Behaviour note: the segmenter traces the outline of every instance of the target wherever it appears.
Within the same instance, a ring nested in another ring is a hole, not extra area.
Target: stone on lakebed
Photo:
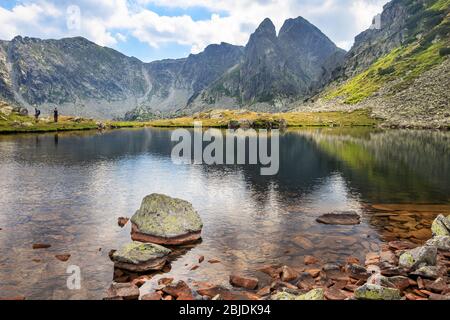
[[[153,270],[161,270],[164,266],[171,251],[168,249],[159,245],[148,243],[133,242],[126,245],[122,248],[111,255],[111,258],[114,263],[114,266],[118,268],[134,272],[143,272]]]
[[[151,194],[143,199],[140,209],[131,217],[132,227],[131,236],[133,240],[143,242],[154,243],[164,245],[181,245],[195,242],[201,238],[201,232],[203,225],[200,216],[194,209],[192,204],[186,201],[159,194]]]
[[[317,218],[317,222],[324,224],[331,225],[356,225],[360,224],[360,216],[355,212],[343,212],[341,213],[333,213],[325,214]]]

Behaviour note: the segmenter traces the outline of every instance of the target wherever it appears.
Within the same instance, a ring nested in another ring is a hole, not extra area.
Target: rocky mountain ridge
[[[354,46],[347,53],[339,48],[318,29],[302,17],[286,20],[278,34],[271,20],[266,18],[251,36],[246,46],[242,47],[224,43],[208,46],[202,53],[181,59],[173,59],[144,63],[135,58],[127,57],[114,50],[101,47],[83,38],[48,40],[17,37],[11,41],[0,41],[0,98],[12,104],[30,108],[35,104],[46,113],[57,105],[64,114],[97,118],[125,118],[129,120],[146,120],[158,117],[178,116],[213,109],[245,109],[268,112],[371,109],[374,116],[394,125],[415,126],[450,127],[450,110],[448,92],[450,81],[448,73],[448,55],[450,51],[450,0],[392,0],[384,6],[383,11],[374,22],[373,26],[356,37]]]
[[[66,114],[100,118],[112,118],[125,117],[132,120],[139,120],[165,115],[188,113],[195,109],[212,108],[219,97],[222,107],[238,108],[256,103],[263,103],[272,110],[276,100],[292,100],[305,97],[320,83],[324,82],[330,71],[342,61],[345,52],[338,48],[318,29],[304,19],[288,19],[278,35],[270,19],[266,19],[250,38],[246,48],[225,43],[210,45],[201,53],[182,59],[173,59],[144,63],[135,58],[128,57],[112,49],[101,47],[81,37],[56,40],[43,40],[19,36],[10,41],[0,41],[0,97],[10,103],[30,108],[36,105],[45,112],[49,112],[56,105]]]
[[[222,77],[201,93],[199,97],[188,106],[188,110],[202,110],[214,107],[239,108],[245,107],[256,110],[273,111],[285,111],[292,101],[306,98],[328,81],[333,70],[344,61],[345,51],[340,49],[317,28],[302,17],[294,19],[287,19],[277,36],[275,27],[270,19],[265,19],[251,36],[245,50],[241,63],[230,70]]]

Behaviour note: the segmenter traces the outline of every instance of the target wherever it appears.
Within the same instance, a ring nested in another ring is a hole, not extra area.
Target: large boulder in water
[[[191,203],[186,201],[159,194],[151,194],[143,199],[140,209],[131,217],[132,227],[131,236],[133,240],[137,241],[153,243],[165,245],[181,245],[194,242],[201,238],[201,232],[203,225],[200,216],[194,209]]]
[[[152,270],[161,270],[164,266],[171,251],[168,249],[159,245],[148,243],[133,242],[126,245],[119,250],[113,253],[111,257],[114,263],[114,266],[118,268],[134,272],[144,272]]]
[[[317,217],[317,222],[324,224],[331,225],[356,225],[360,224],[360,216],[355,212],[343,212],[339,213],[333,213],[325,214],[318,218]]]

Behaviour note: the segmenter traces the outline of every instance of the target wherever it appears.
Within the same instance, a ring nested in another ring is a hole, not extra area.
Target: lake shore
[[[371,117],[369,112],[365,110],[360,110],[349,112],[303,112],[281,113],[273,114],[244,111],[216,110],[196,114],[189,117],[185,117],[153,120],[145,122],[129,121],[105,121],[68,116],[61,116],[59,122],[55,123],[49,118],[43,118],[38,121],[31,117],[12,113],[8,114],[0,113],[0,134],[31,133],[89,130],[100,130],[130,128],[157,127],[162,128],[189,128],[194,127],[195,123],[200,122],[204,128],[236,128],[240,127],[245,128],[251,127],[273,129],[280,127],[376,127],[382,122]]]
[[[304,255],[304,267],[292,266],[280,264],[270,265],[251,271],[230,273],[228,286],[202,281],[193,281],[187,282],[170,276],[170,266],[166,266],[160,278],[150,274],[131,273],[116,267],[114,274],[114,281],[108,290],[105,300],[252,300],[428,300],[450,300],[450,279],[448,275],[450,271],[450,216],[439,215],[434,221],[431,228],[432,238],[419,244],[406,240],[396,240],[384,243],[380,246],[380,250],[368,252],[363,261],[353,255],[346,258],[345,264],[325,262],[321,256]],[[198,256],[198,263],[191,267],[191,271],[197,270],[202,264],[222,262],[218,260],[209,260],[202,256]],[[342,221],[334,223],[346,224]],[[398,216],[402,220],[406,217]]]

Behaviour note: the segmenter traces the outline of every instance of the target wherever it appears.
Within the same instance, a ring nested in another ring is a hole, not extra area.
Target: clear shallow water
[[[176,165],[171,162],[170,130],[145,129],[115,131],[103,133],[94,132],[34,135],[0,136],[0,254],[0,297],[23,295],[30,299],[102,298],[113,277],[113,265],[107,253],[130,241],[130,225],[123,229],[117,227],[117,218],[121,216],[131,217],[145,195],[156,192],[189,200],[199,212],[204,222],[203,241],[172,262],[172,270],[165,275],[187,280],[203,280],[221,284],[227,284],[229,274],[235,271],[248,271],[253,274],[261,266],[277,262],[301,268],[305,254],[312,254],[326,262],[342,261],[350,255],[362,258],[367,252],[378,249],[380,243],[399,238],[420,242],[427,238],[431,222],[438,213],[450,213],[450,134],[445,132],[409,131],[377,131],[365,129],[326,129],[290,130],[280,137],[280,173],[272,177],[260,176],[258,166],[232,166]],[[362,214],[362,224],[357,226],[326,226],[316,223],[315,219],[322,213],[351,210]],[[82,290],[71,291],[66,288],[66,268],[70,265],[79,265],[82,273]],[[220,259],[220,264],[202,263],[196,271],[189,271],[201,255],[208,259]],[[49,243],[53,247],[43,250],[32,250],[32,243]],[[59,262],[55,254],[72,254],[69,262]]]

